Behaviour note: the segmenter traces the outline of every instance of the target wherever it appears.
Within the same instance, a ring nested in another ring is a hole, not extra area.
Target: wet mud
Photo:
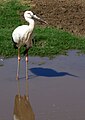
[[[34,117],[31,119],[40,120],[85,120],[85,55],[79,55],[74,51],[69,51],[67,56],[62,55],[58,56],[54,57],[56,58],[50,59],[46,57],[40,58],[42,57],[29,57],[28,70],[28,75],[29,79],[28,84],[29,88],[28,91],[29,95],[29,99],[27,100],[26,101],[25,92],[26,87],[25,72],[25,60],[23,57],[21,61],[20,72],[20,98],[22,103],[20,103],[21,105],[19,106],[19,99],[17,93],[18,95],[18,87],[16,79],[17,59],[18,58],[14,58],[4,59],[3,66],[0,66],[0,120],[13,120],[14,114],[14,113],[19,115],[22,115],[24,116],[23,112],[23,106],[26,111],[25,113],[28,117],[27,112]],[[22,111],[21,110],[20,112],[18,107],[21,107]],[[27,108],[26,106],[27,103]]]

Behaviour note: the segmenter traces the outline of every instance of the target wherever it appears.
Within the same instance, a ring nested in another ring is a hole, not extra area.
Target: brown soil
[[[85,0],[31,0],[32,8],[32,10],[43,18],[48,22],[50,26],[52,26],[63,29],[67,31],[69,31],[75,34],[80,35],[84,35],[85,33]]]

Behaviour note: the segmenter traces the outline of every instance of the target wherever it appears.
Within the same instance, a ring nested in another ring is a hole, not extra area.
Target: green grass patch
[[[14,50],[12,43],[12,33],[15,28],[20,25],[24,23],[23,18],[20,14],[21,13],[26,10],[30,8],[30,7],[25,5],[25,6],[20,3],[20,0],[11,0],[1,3],[0,4],[0,56],[3,56],[8,57],[13,56],[17,54],[17,52],[18,51]]]
[[[34,55],[47,56],[51,56],[60,54],[64,54],[69,50],[74,50],[72,49],[80,50],[85,53],[85,39],[80,37],[75,36],[67,32],[54,28],[46,27],[48,28],[42,28],[38,27],[40,28],[37,27],[35,30],[35,44],[33,48],[31,49],[30,53]]]
[[[67,50],[72,50],[74,49],[79,50],[84,53],[85,53],[85,38],[75,36],[69,33],[62,30],[56,29],[57,28],[46,27],[44,28],[37,26],[34,31],[34,43],[33,47],[29,50],[29,55],[38,56],[52,56],[60,54],[65,54]],[[23,24],[27,24],[22,18],[21,13],[26,10],[30,9],[30,6],[22,5],[19,0],[11,0],[7,2],[5,2],[0,4],[0,56],[10,57],[12,56],[16,56],[17,54],[17,50],[14,49],[12,43],[12,39],[11,34],[12,36],[12,31],[18,26]],[[21,55],[24,50],[24,48],[21,49]]]

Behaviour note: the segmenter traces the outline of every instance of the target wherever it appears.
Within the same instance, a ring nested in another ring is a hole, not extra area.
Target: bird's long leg
[[[28,51],[27,49],[26,58],[26,96],[28,100]]]
[[[18,62],[17,71],[16,80],[19,80],[19,76],[20,66],[20,58],[21,60],[20,55],[20,48],[18,48]]]
[[[17,80],[17,87],[19,99],[20,101],[20,80]]]

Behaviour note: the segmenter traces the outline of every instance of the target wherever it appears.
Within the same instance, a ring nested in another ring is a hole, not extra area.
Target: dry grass
[[[20,0],[21,4],[24,5],[31,5],[29,6],[34,7],[36,4],[31,0]]]
[[[0,0],[0,3],[3,3],[9,1],[7,0]]]

